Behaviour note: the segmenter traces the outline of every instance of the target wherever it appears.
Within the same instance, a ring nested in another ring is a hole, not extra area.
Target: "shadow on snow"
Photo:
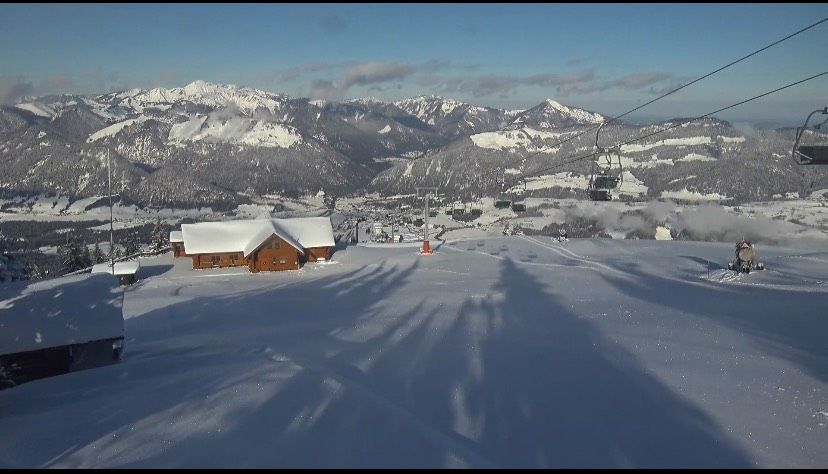
[[[0,446],[0,462],[12,466],[178,466],[429,467],[451,466],[580,467],[626,466],[649,467],[743,467],[753,463],[706,414],[646,373],[634,356],[542,290],[542,283],[508,259],[501,261],[485,296],[436,301],[417,294],[418,285],[428,288],[429,281],[413,281],[421,260],[409,266],[367,265],[348,275],[339,274],[293,284],[179,303],[127,320],[128,347],[122,365],[74,374],[71,383],[35,383],[3,394],[0,431],[10,434],[25,416],[34,417],[34,427],[20,427],[13,441]]]

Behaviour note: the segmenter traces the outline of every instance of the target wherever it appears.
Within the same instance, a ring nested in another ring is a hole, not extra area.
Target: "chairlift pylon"
[[[603,148],[599,144],[599,135],[602,128],[607,122],[603,122],[599,127],[596,133],[595,145],[598,158],[592,161],[590,176],[590,180],[587,187],[587,191],[590,199],[594,201],[610,201],[612,198],[612,191],[622,184],[623,178],[623,168],[622,168],[620,147]],[[595,168],[602,158],[606,160],[607,168],[605,169],[601,168],[596,176]],[[613,171],[613,155],[615,155],[617,163],[617,171]]]
[[[525,198],[527,187],[527,181],[524,177],[523,182],[523,193],[522,197],[520,201],[516,201],[511,204],[511,209],[515,212],[525,212],[526,210]]]
[[[800,142],[807,128],[809,121],[813,115],[818,114],[828,115],[828,107],[815,110],[809,114],[803,126],[797,129],[795,142],[792,151],[792,158],[795,163],[799,165],[828,165],[828,145],[801,145]],[[819,130],[828,120],[814,126],[814,129]]]

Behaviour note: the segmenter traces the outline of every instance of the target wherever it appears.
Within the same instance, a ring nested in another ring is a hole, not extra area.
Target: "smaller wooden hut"
[[[101,263],[97,264],[92,267],[91,273],[109,273],[114,275],[121,286],[130,285],[135,282],[136,274],[140,266],[139,261],[116,262],[114,264],[114,269],[109,262]]]
[[[180,257],[187,256],[184,244],[183,234],[182,231],[170,231],[170,241],[171,249],[173,253],[173,257]]]

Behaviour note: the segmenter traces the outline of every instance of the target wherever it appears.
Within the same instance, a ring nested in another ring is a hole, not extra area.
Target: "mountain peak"
[[[583,124],[598,124],[604,122],[605,118],[600,114],[588,111],[580,108],[567,106],[560,103],[552,99],[546,99],[545,101],[519,115],[514,122],[519,122],[539,127],[542,129]]]
[[[349,99],[344,102],[348,103],[371,104],[385,104],[386,102],[375,97],[364,97],[362,98],[355,98]]]

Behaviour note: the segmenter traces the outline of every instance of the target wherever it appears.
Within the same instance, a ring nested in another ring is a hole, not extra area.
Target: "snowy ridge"
[[[280,110],[286,99],[280,95],[250,88],[241,88],[235,85],[218,85],[199,80],[180,88],[157,88],[127,96],[134,103],[144,106],[173,103],[187,101],[217,108],[231,105],[236,107],[242,112],[249,115],[258,110],[263,109],[273,114]]]
[[[716,193],[702,193],[689,190],[686,187],[678,191],[664,191],[660,194],[662,198],[692,201],[716,201],[729,200],[729,197]]]
[[[712,157],[695,153],[691,153],[682,158],[675,160],[678,162],[682,162],[701,161],[706,162],[713,161],[717,161],[717,159]]]
[[[533,129],[529,127],[523,127],[516,130],[510,130],[490,132],[486,132],[469,136],[473,143],[478,147],[498,150],[502,150],[510,148],[521,147],[528,149],[532,148],[536,140],[558,139],[562,134],[561,133],[549,132]],[[548,148],[549,152],[554,148]],[[541,148],[534,147],[536,150]]]
[[[621,153],[627,153],[636,152],[648,150],[660,146],[689,146],[709,144],[713,142],[712,138],[709,136],[696,136],[698,137],[674,138],[666,139],[647,144],[627,144],[621,146]]]
[[[424,122],[433,125],[444,119],[448,116],[457,112],[463,111],[472,118],[486,112],[488,109],[452,99],[445,98],[440,96],[433,95],[429,96],[420,96],[393,102],[394,105],[408,113],[415,116]]]
[[[287,125],[241,117],[235,117],[228,119],[221,119],[211,115],[209,116],[195,117],[185,122],[174,124],[170,130],[168,140],[172,144],[179,144],[198,141],[230,143],[262,147],[287,148],[304,142],[297,129]]]
[[[24,103],[16,104],[15,107],[19,109],[28,111],[38,116],[49,118],[55,117],[55,110],[48,105],[38,102],[31,102],[29,103]]]
[[[579,123],[590,124],[599,124],[604,122],[605,118],[600,114],[591,112],[578,108],[565,106],[551,99],[547,99],[545,103],[551,108],[558,111],[563,114],[572,118]]]
[[[137,123],[141,123],[149,119],[147,117],[142,115],[136,118],[124,120],[124,121],[111,125],[90,135],[86,142],[90,143],[106,137],[111,137],[120,132],[125,128]]]

